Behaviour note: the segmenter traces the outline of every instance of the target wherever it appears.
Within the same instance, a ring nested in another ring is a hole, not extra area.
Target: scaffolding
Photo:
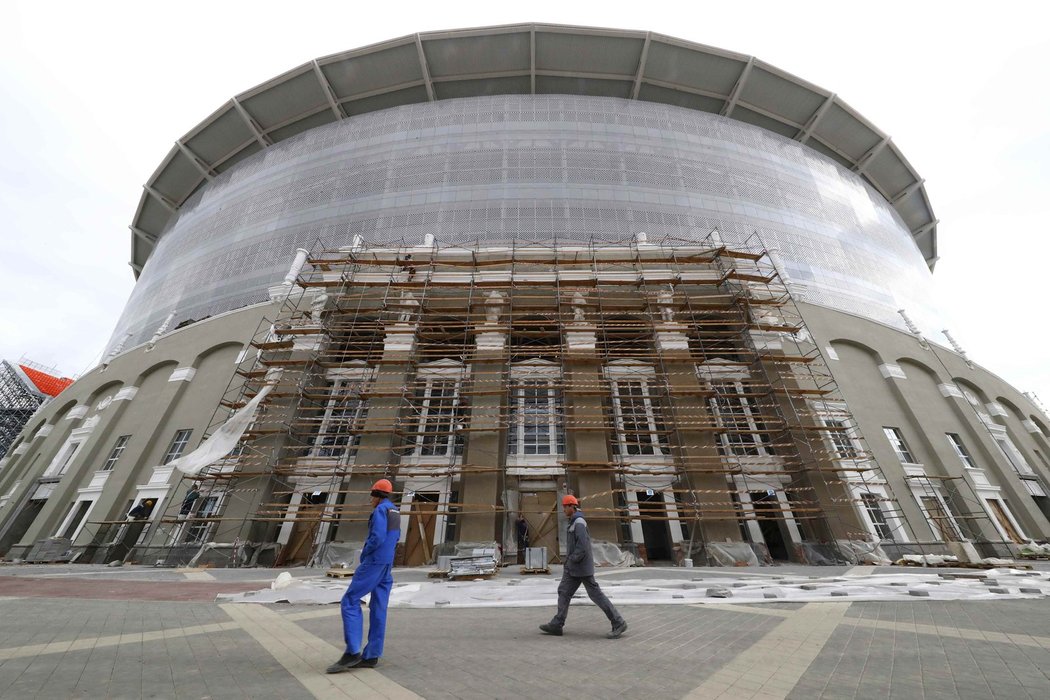
[[[577,493],[595,531],[641,558],[731,564],[780,560],[825,563],[881,559],[880,543],[924,551],[857,426],[774,260],[757,235],[729,247],[715,231],[705,240],[558,242],[446,248],[407,245],[315,250],[255,336],[213,418],[209,433],[269,385],[254,421],[230,456],[190,479],[200,482],[200,496],[188,512],[178,498],[170,498],[150,545],[170,564],[195,561],[207,542],[217,563],[306,563],[329,541],[351,541],[369,515],[368,485],[380,476],[395,480],[409,531],[402,562],[432,563],[442,542],[467,541],[478,531],[505,542],[512,512],[528,516],[553,533],[557,506],[528,511],[520,494],[541,483],[554,494]],[[674,525],[665,546],[648,535]]]
[[[24,426],[47,398],[46,396],[30,389],[24,374],[6,360],[0,360],[0,457],[4,457]]]

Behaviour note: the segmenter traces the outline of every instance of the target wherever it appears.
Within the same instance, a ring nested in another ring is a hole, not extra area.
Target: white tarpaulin
[[[260,403],[273,388],[273,384],[267,384],[243,407],[236,412],[217,430],[194,451],[175,460],[169,464],[187,475],[195,476],[207,467],[217,462],[229,454],[254,419],[254,415]]]

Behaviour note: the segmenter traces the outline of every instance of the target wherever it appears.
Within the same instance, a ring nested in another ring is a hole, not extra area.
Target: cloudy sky
[[[0,38],[0,359],[28,358],[77,376],[96,364],[133,284],[128,230],[142,187],[174,141],[232,96],[310,59],[419,31],[531,21],[649,30],[754,56],[834,92],[890,136],[922,176],[940,223],[937,280],[947,327],[974,360],[1050,405],[1050,322],[1044,308],[1050,274],[1050,189],[1050,41],[1036,3],[895,2],[601,3],[582,2],[474,3],[244,2],[29,2],[7,1]]]

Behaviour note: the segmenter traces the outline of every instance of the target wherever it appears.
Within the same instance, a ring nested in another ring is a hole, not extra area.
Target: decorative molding
[[[197,369],[190,367],[182,367],[174,370],[168,380],[170,382],[182,381],[191,382],[195,374]]]
[[[1022,424],[1029,433],[1036,434],[1041,434],[1041,430],[1035,422],[1029,419],[1022,420]]]
[[[993,401],[986,404],[985,405],[990,415],[1003,417],[1007,417],[1008,413],[1004,407],[997,402]]]
[[[28,444],[22,443],[15,448],[12,453],[13,456],[18,456],[22,455],[26,453],[28,449]]]
[[[45,424],[36,433],[35,437],[45,437],[51,434],[54,428],[53,424]]]
[[[64,419],[67,420],[72,420],[82,418],[87,414],[89,407],[85,405],[77,405],[67,413]]]
[[[965,398],[961,390],[956,385],[952,384],[943,383],[938,385],[941,394],[946,398],[952,397],[959,398]]]
[[[879,371],[885,379],[907,379],[903,369],[899,365],[892,363],[885,363],[878,366]]]
[[[112,401],[129,401],[135,398],[139,390],[139,387],[130,386],[122,388],[114,397]]]
[[[830,345],[824,347],[824,351],[828,358],[835,361],[839,361],[839,357],[836,350]]]

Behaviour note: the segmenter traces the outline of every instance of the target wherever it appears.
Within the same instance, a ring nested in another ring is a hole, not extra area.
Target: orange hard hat
[[[393,492],[393,487],[390,481],[386,479],[378,479],[372,486],[371,490],[383,492],[388,494]]]
[[[575,496],[571,495],[565,495],[562,500],[562,506],[570,505],[579,506],[579,501]]]

